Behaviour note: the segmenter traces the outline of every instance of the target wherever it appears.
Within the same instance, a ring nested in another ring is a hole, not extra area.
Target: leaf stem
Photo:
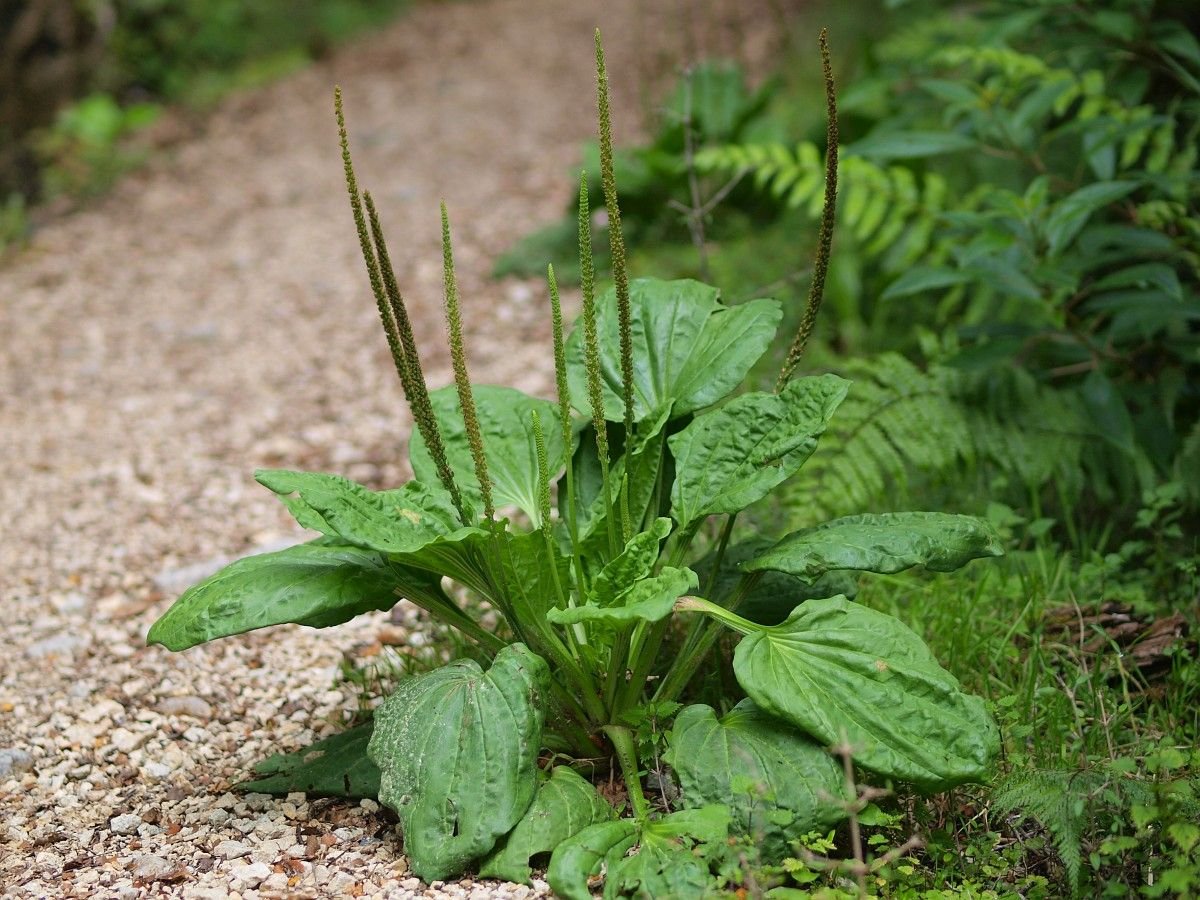
[[[635,817],[640,823],[644,823],[649,817],[651,809],[642,789],[640,768],[638,762],[635,743],[632,734],[628,728],[612,724],[604,726],[603,731],[611,742],[623,775]]]

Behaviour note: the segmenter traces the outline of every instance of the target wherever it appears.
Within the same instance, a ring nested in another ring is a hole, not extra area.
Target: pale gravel
[[[454,223],[471,363],[476,379],[547,395],[551,382],[548,317],[539,283],[488,280],[490,262],[518,236],[562,213],[580,143],[592,131],[591,27],[604,27],[616,100],[618,139],[633,139],[638,123],[636,74],[734,41],[752,58],[772,39],[767,3],[612,0],[603,4],[528,0],[419,4],[396,24],[273,86],[231,98],[205,123],[204,132],[124,182],[102,203],[40,230],[31,247],[0,269],[0,597],[7,646],[0,658],[0,884],[5,896],[113,898],[534,897],[549,888],[463,881],[425,886],[410,875],[391,818],[375,804],[233,793],[255,761],[333,732],[353,714],[358,699],[336,681],[343,655],[366,659],[385,640],[426,645],[422,621],[409,611],[392,624],[382,613],[322,632],[283,626],[175,654],[144,646],[144,633],[180,589],[229,559],[303,539],[276,501],[251,480],[258,465],[333,471],[382,487],[406,477],[403,449],[410,425],[379,331],[347,212],[330,109],[331,85],[343,85],[360,180],[375,191],[434,386],[450,380],[441,334],[437,203],[445,197]]]

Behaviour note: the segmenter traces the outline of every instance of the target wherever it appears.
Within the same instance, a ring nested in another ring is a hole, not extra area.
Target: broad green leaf
[[[1090,184],[1078,190],[1059,201],[1047,217],[1042,226],[1049,256],[1054,257],[1071,243],[1094,213],[1134,191],[1140,184],[1135,181],[1109,181]]]
[[[634,521],[642,521],[648,508],[656,499],[655,489],[664,454],[665,430],[667,415],[664,410],[653,423],[644,422],[638,427],[640,432],[633,448],[616,459],[610,470],[613,494],[611,507],[606,509],[600,486],[599,464],[595,457],[594,445],[580,454],[576,472],[584,476],[575,480],[581,507],[579,530],[581,541],[580,552],[587,566],[593,560],[602,561],[609,558],[607,519],[611,516],[619,520],[618,491],[623,479],[629,479],[628,493],[631,516]]]
[[[877,162],[933,156],[971,149],[976,146],[976,141],[967,135],[951,132],[913,131],[893,131],[870,134],[842,150],[845,155],[862,156]]]
[[[623,897],[667,898],[705,897],[715,893],[716,884],[710,873],[709,857],[722,852],[729,831],[730,813],[724,806],[712,805],[701,808],[683,810],[645,824],[641,831],[637,851],[609,864],[605,880],[604,897],[608,900]]]
[[[324,627],[344,622],[366,611],[390,609],[399,600],[404,580],[413,575],[390,565],[378,552],[321,539],[279,551],[240,559],[185,592],[151,628],[146,641],[177,651],[218,638],[285,623]],[[413,579],[421,591],[431,588],[426,577],[420,574]]]
[[[905,271],[885,289],[880,299],[885,300],[897,299],[933,291],[937,291],[963,284],[972,280],[972,276],[968,273],[948,268],[912,267]]]
[[[556,605],[558,585],[568,588],[570,584],[569,559],[548,547],[542,532],[534,532],[510,535],[502,544],[496,557],[485,556],[490,569],[494,564],[493,559],[498,559],[500,570],[499,581],[508,604],[522,621],[537,621]],[[557,567],[558,580],[553,576]]]
[[[758,624],[773,625],[783,622],[798,605],[806,600],[843,595],[853,599],[858,589],[856,574],[844,571],[826,573],[810,583],[785,573],[767,570],[759,573],[756,581],[744,595],[735,610],[737,614]],[[727,547],[717,577],[708,591],[712,567],[715,561],[715,549],[692,566],[699,578],[701,592],[706,599],[727,607],[745,574],[741,569],[741,564],[758,556],[776,544],[774,540],[767,538],[754,538]]]
[[[291,753],[273,755],[255,765],[254,770],[260,777],[237,785],[240,790],[280,795],[297,792],[320,796],[377,799],[380,785],[380,771],[367,755],[367,746],[373,730],[373,721],[369,721],[348,730],[320,740],[301,750]]]
[[[616,814],[612,806],[599,795],[593,785],[567,766],[556,766],[549,779],[543,781],[533,802],[519,823],[480,867],[479,877],[529,884],[532,872],[529,863],[534,856],[550,853],[562,843],[589,826],[614,819]]]
[[[687,427],[667,440],[677,467],[671,494],[672,513],[681,526],[687,526],[709,515],[739,512],[795,473],[811,455],[832,414],[845,396],[850,383],[836,375],[824,375],[791,381],[780,394],[757,392],[738,396],[719,408],[697,416]]]
[[[612,600],[609,606],[590,601],[582,606],[551,609],[546,618],[553,623],[566,625],[582,622],[596,622],[614,626],[639,620],[653,622],[661,620],[671,613],[676,599],[699,586],[697,576],[689,569],[664,567],[659,574],[636,582]]]
[[[680,712],[674,722],[665,759],[679,777],[684,803],[691,808],[720,803],[731,811],[733,831],[749,838],[763,851],[763,862],[777,862],[793,851],[789,843],[816,829],[822,832],[847,816],[839,799],[846,791],[843,771],[826,749],[788,724],[763,713],[749,700],[743,700],[720,720],[711,706],[693,705]]]
[[[1083,382],[1080,391],[1089,414],[1103,439],[1124,453],[1132,455],[1136,448],[1133,422],[1124,398],[1113,383],[1100,370],[1094,370]]]
[[[537,527],[540,523],[537,456],[531,414],[537,412],[545,438],[549,468],[553,477],[564,465],[564,450],[556,403],[532,397],[512,388],[485,385],[472,387],[496,507],[513,505],[525,512]],[[430,397],[446,448],[449,462],[461,491],[477,509],[483,505],[456,389],[450,386],[431,392]],[[410,461],[417,480],[427,484],[439,484],[435,465],[419,432],[413,434],[410,443]]]
[[[649,576],[659,555],[661,542],[671,531],[670,519],[658,518],[650,529],[632,537],[622,552],[603,567],[593,580],[587,600],[599,606],[607,606],[615,603],[617,597],[638,581]]]
[[[492,849],[498,839],[517,825],[537,791],[537,761],[543,725],[543,699],[550,691],[550,672],[544,661],[519,643],[501,649],[486,673],[472,660],[460,660],[402,682],[377,711],[367,754],[382,770],[379,800],[398,814],[411,870],[426,882],[455,876]]]
[[[956,678],[940,667],[923,641],[898,619],[840,598],[806,601],[781,625],[754,632],[740,642],[734,653],[734,670],[738,682],[759,708],[800,728],[828,746],[849,742],[855,762],[879,775],[913,783],[924,789],[941,790],[961,783],[987,780],[999,750],[999,734],[982,698],[963,693]]]
[[[1003,555],[999,536],[986,521],[973,517],[953,514],[925,512],[904,512],[849,516],[797,531],[784,537],[769,550],[743,565],[743,571],[776,570],[810,581],[832,570],[859,570],[890,574],[918,565],[939,572],[953,571],[974,558]]]
[[[778,302],[769,299],[753,300],[728,308],[720,305],[716,289],[692,280],[664,281],[640,278],[630,283],[631,325],[634,368],[634,420],[639,422],[666,412],[673,418],[717,402],[737,387],[771,341],[782,315]],[[612,290],[597,300],[597,323],[600,347],[605,417],[611,421],[623,421],[619,326],[615,294]],[[567,342],[568,377],[572,398],[586,412],[586,377],[581,326],[575,329]]]
[[[300,523],[361,547],[391,554],[413,553],[440,537],[466,533],[446,493],[412,481],[400,489],[378,492],[338,475],[277,470],[258,470],[254,476],[260,483],[283,497]]]
[[[706,896],[714,886],[709,873],[708,857],[722,850],[728,833],[729,813],[724,807],[710,806],[705,808],[683,810],[639,826],[634,820],[623,819],[590,826],[563,843],[553,852],[546,878],[556,895],[566,900],[592,900],[589,878],[605,874],[604,897],[688,898]]]
[[[600,823],[587,827],[559,845],[553,852],[547,872],[547,881],[556,895],[564,900],[593,900],[588,881],[590,877],[600,874],[602,868],[611,869],[638,840],[638,825],[633,820],[622,819]]]

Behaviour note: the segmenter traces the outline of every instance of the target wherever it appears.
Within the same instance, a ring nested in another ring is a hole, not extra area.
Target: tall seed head
[[[595,302],[595,284],[590,217],[589,199],[586,173],[581,173],[579,199],[579,215],[578,222],[582,301],[582,317],[584,333],[584,354],[588,401],[591,408],[593,425],[596,435],[597,451],[603,469],[607,470],[609,462],[609,452],[606,421],[603,410],[602,375],[599,348]]]
[[[629,285],[618,197],[613,164],[613,147],[608,82],[600,31],[595,29],[595,50],[597,74],[600,145],[601,177],[607,215],[614,284],[618,307],[624,422],[627,440],[631,439],[633,428],[633,361]]]
[[[463,337],[461,313],[453,259],[450,228],[446,206],[442,201],[441,206],[442,242],[444,271],[444,299],[455,382],[462,412],[465,429],[477,478],[480,484],[485,514],[489,521],[495,517],[492,491],[481,432],[467,368]]]
[[[778,378],[776,386],[777,392],[782,391],[793,374],[805,350],[821,305],[831,252],[831,245],[835,222],[838,170],[838,144],[839,140],[835,88],[828,39],[827,29],[822,29],[819,38],[827,104],[826,169],[824,200],[818,235],[818,244],[813,269],[813,275],[805,311]]]

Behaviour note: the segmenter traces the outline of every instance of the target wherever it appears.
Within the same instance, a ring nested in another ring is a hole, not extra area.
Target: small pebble
[[[18,775],[33,770],[33,757],[28,751],[12,748],[14,749],[0,749],[0,779],[13,775]]]
[[[166,697],[158,703],[155,708],[160,714],[170,716],[187,716],[201,720],[207,720],[212,718],[213,710],[210,704],[202,698],[194,696]]]
[[[135,814],[121,814],[110,819],[110,829],[114,834],[125,835],[131,835],[137,832],[142,823],[141,817]]]
[[[248,845],[241,842],[230,840],[226,840],[219,843],[214,847],[212,852],[216,856],[231,860],[240,858],[246,856],[250,853],[252,848]]]

